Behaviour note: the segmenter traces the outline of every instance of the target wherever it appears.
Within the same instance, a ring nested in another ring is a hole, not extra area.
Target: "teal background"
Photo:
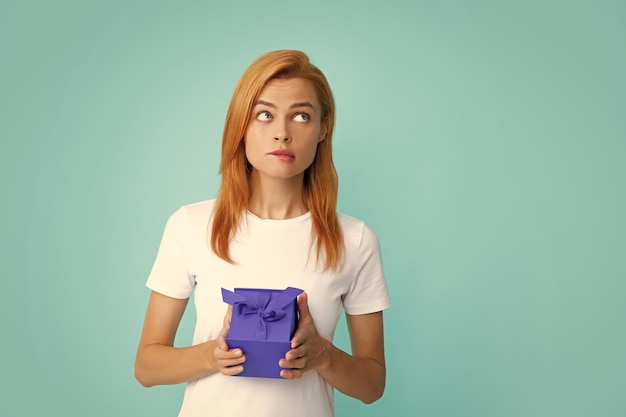
[[[218,162],[224,114],[236,81],[254,58],[269,49],[302,48],[328,76],[338,105],[335,154],[340,177],[340,210],[367,221],[380,237],[393,306],[385,313],[388,383],[384,397],[369,407],[337,394],[337,416],[626,416],[626,262],[626,4],[622,1],[389,1],[379,2],[240,2],[110,1],[2,2],[0,6],[0,180],[2,186],[0,416],[175,416],[185,386],[142,388],[133,378],[133,363],[148,296],[145,280],[153,262],[166,218],[179,206],[214,196],[219,183]],[[176,344],[190,344],[194,319],[188,309]],[[349,348],[343,322],[335,340],[340,347]]]

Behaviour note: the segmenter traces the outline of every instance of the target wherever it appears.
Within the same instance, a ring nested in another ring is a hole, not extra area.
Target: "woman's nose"
[[[274,133],[274,140],[277,141],[281,141],[288,142],[292,139],[290,139],[290,135],[286,124],[287,123],[286,121],[282,122],[278,122],[274,125],[276,126],[276,130]]]

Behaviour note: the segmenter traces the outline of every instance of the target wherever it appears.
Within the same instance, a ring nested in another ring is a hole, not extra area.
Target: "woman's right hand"
[[[174,347],[174,341],[178,326],[189,299],[177,299],[152,291],[137,352],[137,357],[135,363],[135,374],[138,381],[146,387],[158,385],[183,383],[205,377],[219,372],[225,375],[235,375],[242,372],[245,357],[240,349],[230,349],[225,341],[229,331],[232,309],[230,305],[223,320],[223,327],[217,339],[186,347]]]
[[[240,348],[230,349],[226,342],[226,338],[229,331],[232,312],[232,306],[229,305],[223,323],[223,327],[218,337],[214,342],[214,346],[212,350],[211,365],[212,368],[225,375],[235,375],[241,373],[243,370],[243,364],[246,359]]]

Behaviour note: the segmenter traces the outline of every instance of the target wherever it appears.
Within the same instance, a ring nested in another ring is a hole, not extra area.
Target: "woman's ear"
[[[320,142],[322,141],[326,138],[327,130],[326,126],[323,123],[320,135],[318,142]]]

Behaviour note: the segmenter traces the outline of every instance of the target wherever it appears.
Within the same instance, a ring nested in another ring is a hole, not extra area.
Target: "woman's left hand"
[[[305,292],[298,297],[299,323],[298,327],[291,342],[291,349],[286,354],[284,358],[279,361],[279,367],[292,369],[281,369],[280,376],[287,379],[296,379],[301,377],[305,371],[316,368],[325,366],[327,354],[331,347],[331,343],[319,335],[316,328],[308,307],[308,297]]]

